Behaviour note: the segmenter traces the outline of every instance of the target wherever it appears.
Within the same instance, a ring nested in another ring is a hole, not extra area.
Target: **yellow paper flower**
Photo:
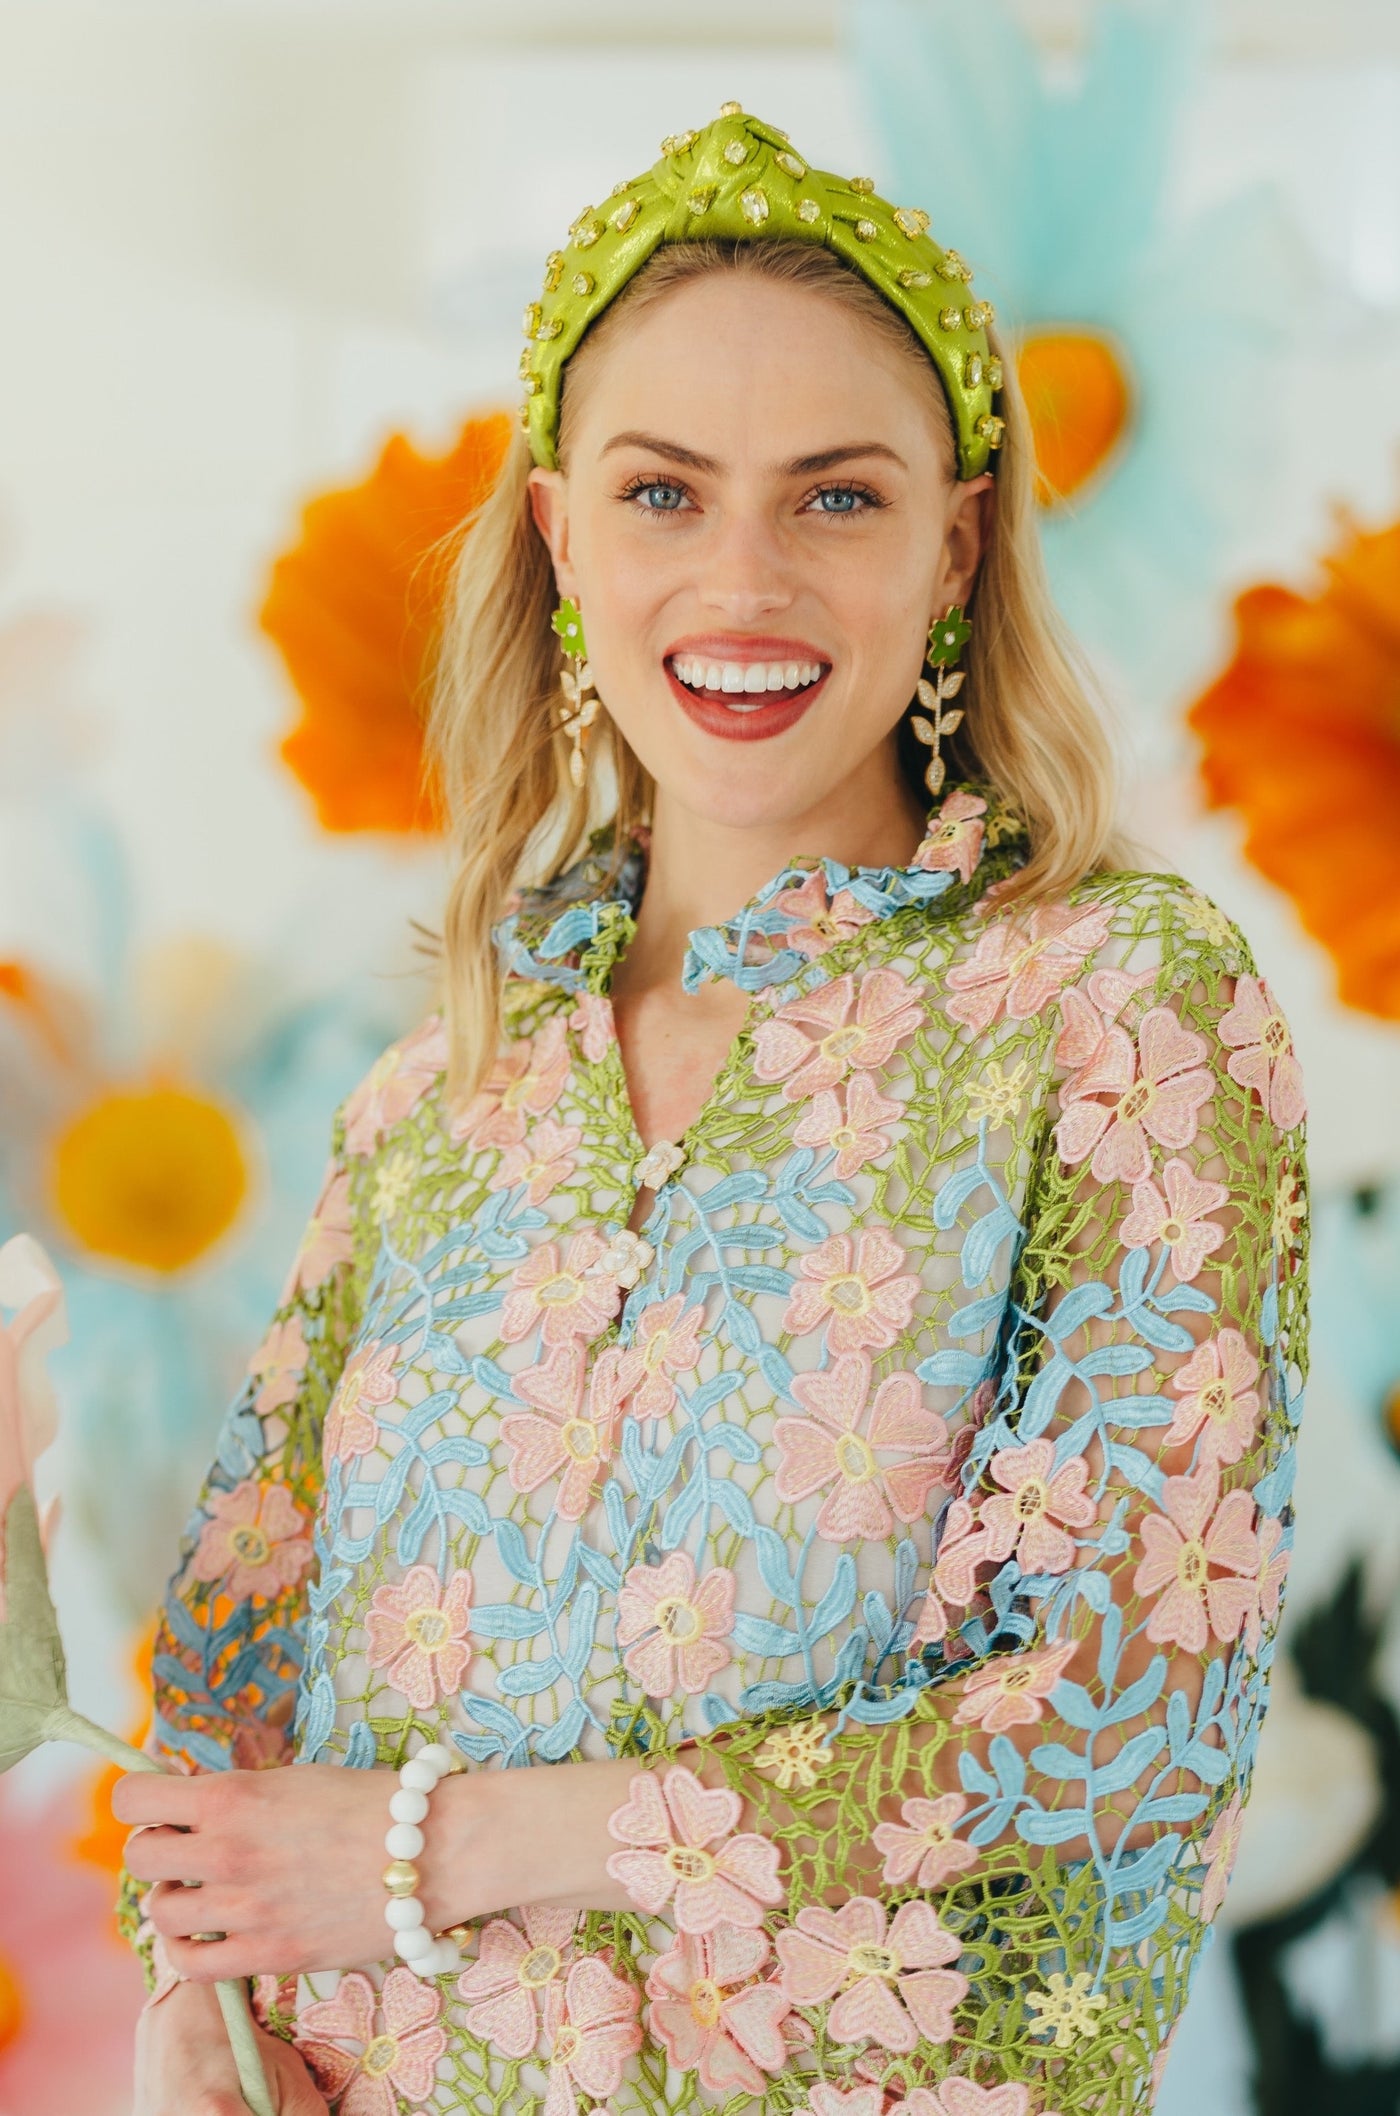
[[[75,1244],[96,1254],[161,1273],[179,1271],[209,1251],[234,1224],[249,1187],[247,1165],[233,1114],[212,1097],[169,1083],[156,1082],[108,1090],[77,1113],[54,1143],[52,1167],[53,1203],[58,1217]]]

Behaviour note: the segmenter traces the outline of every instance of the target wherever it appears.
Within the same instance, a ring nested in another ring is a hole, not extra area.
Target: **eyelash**
[[[817,513],[828,519],[852,518],[868,510],[884,509],[889,503],[868,487],[848,481],[835,481],[816,488],[806,496],[809,503],[827,493],[850,493],[866,503],[860,509],[837,510],[816,509]],[[641,492],[661,489],[685,494],[689,490],[682,481],[668,476],[639,475],[624,488],[619,496],[625,502],[632,502]],[[648,508],[635,510],[652,518],[678,513],[679,508]]]

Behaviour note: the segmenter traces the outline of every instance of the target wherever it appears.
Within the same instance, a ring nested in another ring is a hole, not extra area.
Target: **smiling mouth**
[[[762,708],[795,699],[814,687],[829,673],[830,664],[819,660],[735,662],[701,656],[677,655],[668,658],[667,666],[674,678],[699,700],[741,714],[759,712]]]

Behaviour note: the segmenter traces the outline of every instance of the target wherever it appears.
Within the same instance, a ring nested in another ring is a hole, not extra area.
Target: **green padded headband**
[[[943,250],[928,236],[929,216],[920,208],[894,208],[875,195],[873,179],[840,177],[812,168],[788,146],[788,134],[746,115],[738,103],[729,102],[709,126],[664,139],[661,158],[647,174],[616,186],[604,208],[586,207],[571,227],[569,246],[547,259],[542,300],[528,305],[520,370],[526,394],[520,413],[536,464],[554,468],[563,367],[592,323],[662,243],[698,238],[791,240],[821,243],[860,272],[908,322],[935,365],[951,410],[961,478],[982,474],[1003,437],[1003,422],[991,408],[1003,374],[985,334],[995,312],[972,295],[969,270],[954,250]]]

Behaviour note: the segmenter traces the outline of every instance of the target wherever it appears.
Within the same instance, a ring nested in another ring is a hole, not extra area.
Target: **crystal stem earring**
[[[588,731],[596,718],[601,702],[595,691],[586,657],[586,647],[580,612],[571,599],[563,598],[553,616],[552,625],[561,642],[564,653],[573,660],[574,668],[561,670],[560,681],[563,700],[559,708],[560,724],[572,741],[569,763],[571,781],[576,788],[583,787],[585,776],[584,747]]]
[[[925,712],[911,714],[912,727],[918,739],[932,749],[925,773],[925,784],[930,796],[938,795],[946,777],[946,762],[940,754],[941,737],[952,734],[964,719],[963,709],[945,710],[946,702],[952,699],[964,685],[965,673],[955,667],[971,634],[971,624],[960,605],[955,605],[930,628],[925,659],[934,672],[933,682],[921,677],[917,685],[917,697]]]

